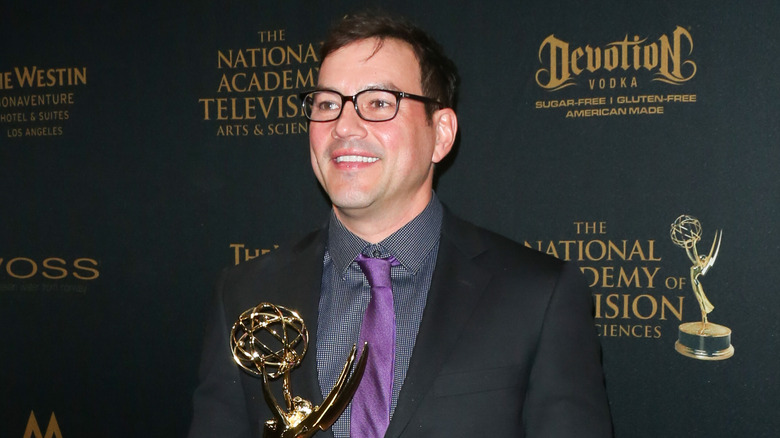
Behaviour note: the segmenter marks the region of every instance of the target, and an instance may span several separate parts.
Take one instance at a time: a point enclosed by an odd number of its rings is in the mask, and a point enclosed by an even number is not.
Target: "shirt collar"
[[[332,210],[328,230],[328,252],[338,272],[344,275],[348,267],[361,252],[367,255],[376,257],[375,252],[381,257],[393,256],[409,271],[413,273],[418,272],[425,258],[438,242],[440,234],[443,214],[443,207],[434,192],[431,200],[424,210],[411,221],[382,241],[377,244],[371,244],[352,233],[340,222]]]

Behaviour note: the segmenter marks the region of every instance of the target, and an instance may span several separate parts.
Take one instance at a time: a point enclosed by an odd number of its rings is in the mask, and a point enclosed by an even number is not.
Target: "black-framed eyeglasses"
[[[345,96],[335,91],[329,90],[319,90],[304,92],[299,95],[302,102],[303,113],[310,120],[316,122],[326,122],[335,120],[339,118],[346,102],[351,101],[357,113],[363,120],[375,122],[387,121],[392,119],[397,115],[400,102],[403,98],[415,100],[425,103],[443,106],[439,101],[423,96],[397,91],[378,89],[365,89],[351,96]]]

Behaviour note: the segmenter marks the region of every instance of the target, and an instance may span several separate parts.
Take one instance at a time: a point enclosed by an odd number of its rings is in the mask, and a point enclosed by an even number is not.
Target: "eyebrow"
[[[367,84],[358,90],[355,94],[363,91],[370,90],[378,90],[399,91],[403,91],[392,83],[373,83],[371,84]],[[336,89],[331,87],[325,87],[318,85],[315,90],[318,91],[334,91],[340,93],[338,94],[347,95]]]

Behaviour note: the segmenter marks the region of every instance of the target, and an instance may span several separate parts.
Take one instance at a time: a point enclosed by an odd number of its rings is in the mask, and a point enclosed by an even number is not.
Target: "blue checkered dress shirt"
[[[363,315],[370,299],[370,287],[355,259],[359,252],[372,257],[394,256],[401,264],[391,269],[396,325],[396,352],[391,409],[391,416],[395,409],[401,387],[405,378],[424,309],[438,251],[443,211],[442,206],[435,194],[423,212],[410,222],[378,244],[370,244],[348,231],[332,212],[329,224],[327,245],[323,261],[323,272],[317,332],[317,363],[319,379],[323,397],[333,388],[353,344],[357,344]],[[350,407],[332,427],[336,438],[349,438],[349,419]]]

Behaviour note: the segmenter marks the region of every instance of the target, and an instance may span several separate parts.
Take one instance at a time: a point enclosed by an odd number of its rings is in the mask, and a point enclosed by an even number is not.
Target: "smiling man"
[[[456,70],[439,45],[420,29],[403,20],[376,14],[347,15],[333,30],[323,46],[317,89],[301,95],[304,112],[308,120],[312,170],[333,204],[328,225],[275,252],[225,271],[218,285],[215,311],[209,325],[201,367],[201,382],[195,394],[191,437],[261,437],[264,421],[272,417],[263,400],[261,380],[241,372],[230,357],[228,339],[232,323],[246,309],[264,301],[296,309],[312,329],[308,359],[291,375],[293,391],[318,405],[334,385],[352,344],[370,345],[367,369],[350,406],[324,436],[349,437],[604,437],[611,436],[611,421],[600,362],[600,349],[593,324],[591,297],[575,266],[537,252],[456,218],[446,210],[433,192],[434,167],[451,151],[458,129],[455,105]]]
[[[408,223],[422,212],[431,199],[434,166],[451,151],[457,129],[457,119],[453,109],[428,98],[419,99],[422,92],[420,67],[410,44],[392,39],[369,38],[354,42],[331,52],[323,60],[320,72],[318,90],[305,96],[306,110],[313,122],[310,126],[310,140],[312,163],[315,174],[330,198],[336,217],[351,231],[368,242],[379,242]],[[425,102],[438,107],[430,117],[426,115]],[[410,93],[415,96],[405,98],[396,92]],[[352,96],[351,106],[342,96]],[[378,118],[391,118],[383,121],[364,120]]]

